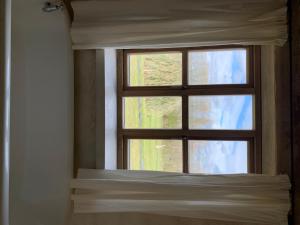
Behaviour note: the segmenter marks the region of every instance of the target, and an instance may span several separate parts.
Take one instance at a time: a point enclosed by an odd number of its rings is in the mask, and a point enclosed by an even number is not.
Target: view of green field
[[[130,150],[129,155],[130,165],[130,169],[137,170],[167,171],[172,172],[182,172],[182,141],[180,140],[147,140],[131,139],[129,142]]]
[[[180,129],[182,126],[181,116],[182,118],[182,110],[181,106],[182,102],[181,97],[128,97],[124,98],[125,112],[124,119],[125,117],[124,128],[130,128],[175,129]],[[181,53],[171,53],[163,54],[138,54],[130,55],[129,60],[129,84],[132,86],[150,86],[173,85],[180,85],[182,80]],[[161,140],[133,140],[129,141],[129,161],[130,169],[137,170],[152,170],[163,171],[182,172],[182,140]]]
[[[171,53],[164,53],[132,54],[129,57],[129,86],[157,86],[178,85],[182,85],[182,54],[177,52]]]

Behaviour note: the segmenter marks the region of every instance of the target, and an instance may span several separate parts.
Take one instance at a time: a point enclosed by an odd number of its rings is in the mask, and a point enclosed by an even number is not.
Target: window
[[[221,46],[215,47],[167,49],[127,50],[119,50],[118,57],[118,167],[123,169],[215,174],[256,173],[261,173],[261,127],[260,72],[260,48],[255,46]]]

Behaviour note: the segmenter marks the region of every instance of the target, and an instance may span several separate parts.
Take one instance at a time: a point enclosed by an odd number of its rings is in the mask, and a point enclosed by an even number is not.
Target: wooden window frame
[[[117,95],[117,139],[117,163],[118,169],[128,169],[128,139],[177,139],[182,140],[183,146],[183,173],[189,173],[188,162],[188,140],[221,140],[248,141],[248,172],[253,173],[262,173],[261,159],[262,155],[261,150],[262,142],[261,138],[262,134],[261,121],[261,81],[260,77],[261,69],[261,53],[260,46],[255,46],[228,45],[224,46],[216,46],[189,48],[155,49],[140,49],[118,50],[117,57],[117,72],[118,76],[117,87],[118,92]],[[249,94],[254,96],[255,124],[253,130],[188,130],[188,97],[195,95],[243,95]],[[242,49],[247,49],[247,70],[248,80],[247,84],[202,85],[188,85],[188,52],[194,50],[231,49]],[[133,97],[136,96],[182,96],[182,129],[123,129],[123,97]],[[182,85],[176,86],[148,86],[144,87],[134,86],[128,86],[128,82],[127,66],[128,54],[135,53],[152,53],[155,52],[182,52]]]

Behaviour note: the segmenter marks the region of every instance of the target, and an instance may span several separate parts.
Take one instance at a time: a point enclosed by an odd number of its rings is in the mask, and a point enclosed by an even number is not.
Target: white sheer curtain
[[[286,0],[82,0],[72,2],[72,6],[74,10],[74,21],[71,29],[71,33],[75,49],[91,49],[109,47],[135,48],[148,47],[161,47],[192,46],[226,44],[235,44],[282,45],[287,40],[287,31]]]
[[[74,202],[74,214],[85,216],[85,215],[94,216],[98,213],[102,214],[111,213],[142,213],[190,218],[206,221],[213,220],[223,222],[220,224],[250,224],[283,225],[287,225],[287,217],[290,205],[289,200],[289,193],[290,185],[288,177],[284,175],[273,176],[263,175],[193,175],[174,173],[118,170],[114,171],[102,170],[94,170],[80,169],[78,179],[72,180],[71,187],[76,189],[76,193],[71,197]]]

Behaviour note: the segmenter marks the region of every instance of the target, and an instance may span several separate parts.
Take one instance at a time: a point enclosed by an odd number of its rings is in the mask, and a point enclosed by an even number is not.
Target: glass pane
[[[222,174],[247,173],[248,152],[247,149],[248,145],[247,141],[204,141],[189,141],[189,172],[192,173]]]
[[[220,50],[198,51],[193,51],[189,52],[189,76],[188,81],[190,85],[201,85],[224,84],[243,84],[247,83],[247,51],[244,49],[231,49],[227,50]]]
[[[182,54],[177,52],[171,53],[138,53],[129,55],[129,75],[128,79],[129,86],[157,86],[178,85],[182,85]]]
[[[124,124],[125,128],[148,128],[157,129],[161,128],[170,129],[177,129],[182,127],[182,106],[181,108],[182,101],[182,97],[125,97],[124,102],[125,116],[124,114],[125,123]]]
[[[225,96],[189,96],[189,129],[216,129],[239,130],[249,130],[253,129],[253,97],[250,95],[229,95]]]
[[[129,169],[134,170],[146,170],[157,171],[178,172],[182,172],[182,140],[150,140],[132,139],[128,141],[129,147]]]

